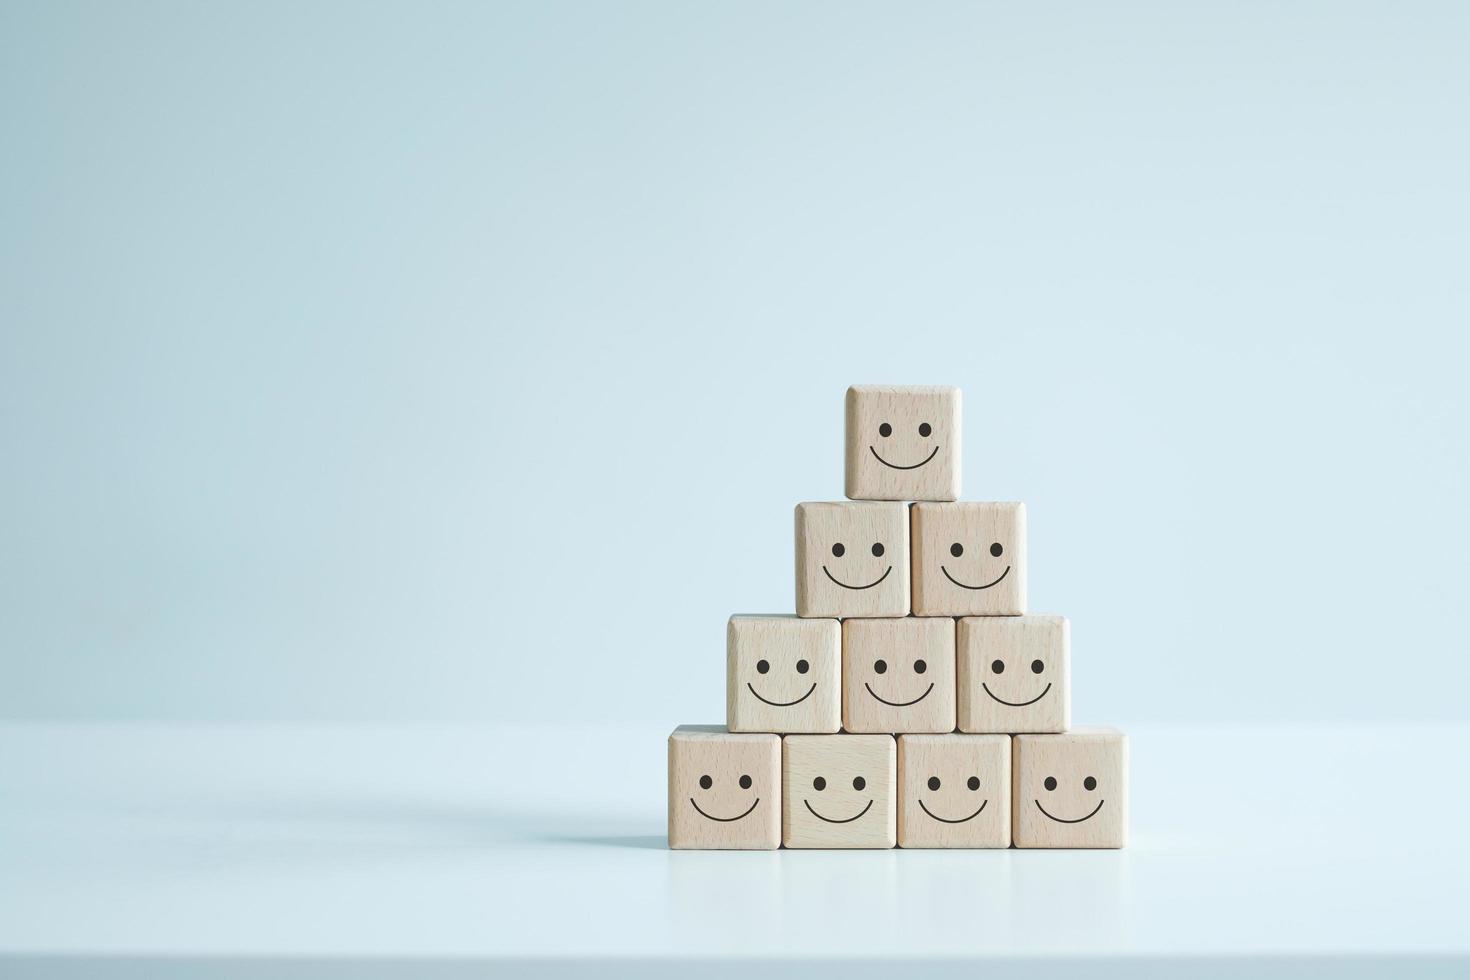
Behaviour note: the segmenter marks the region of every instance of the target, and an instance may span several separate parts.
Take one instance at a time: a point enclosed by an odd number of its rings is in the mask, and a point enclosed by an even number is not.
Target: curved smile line
[[[948,824],[957,824],[965,822],[980,814],[988,803],[988,799],[981,804],[980,807],[967,817],[958,819],[949,819],[938,816],[929,811],[922,800],[918,800],[919,805],[924,812],[933,819]]]
[[[890,565],[879,579],[874,582],[867,585],[859,586],[848,585],[836,579],[830,573],[823,564],[822,569],[829,579],[834,583],[844,588],[861,591],[874,587],[882,582],[892,570],[893,566]]]
[[[1001,704],[1014,707],[1019,707],[1028,706],[1037,702],[1050,690],[1052,684],[1048,683],[1045,689],[1038,695],[1034,698],[1028,701],[1018,703],[1006,701],[993,694],[985,683],[982,681],[982,687],[991,698]]]
[[[708,819],[720,822],[733,822],[742,819],[750,814],[760,802],[760,798],[757,798],[753,804],[743,813],[736,817],[724,818],[718,817],[707,813],[701,809],[695,800],[691,797],[689,801],[696,811]]]
[[[881,456],[871,444],[870,451],[873,455],[880,463],[896,470],[914,470],[926,464],[937,454],[939,447],[936,445],[929,455],[920,463],[907,466],[903,466],[890,463]]]
[[[1037,799],[1033,801],[1040,811],[1050,819],[1057,822],[1067,824],[1074,824],[1083,822],[1089,819],[1097,813],[1105,802],[1105,799],[1100,801],[1091,813],[1084,817],[1075,819],[1066,819],[1056,817],[1047,812]]]
[[[759,700],[768,705],[780,707],[784,707],[796,705],[803,701],[813,693],[817,685],[814,682],[806,693],[796,700],[785,702],[776,702],[765,698],[758,693],[748,681],[747,686],[755,697]]]
[[[889,701],[876,694],[868,683],[865,681],[865,687],[870,695],[885,705],[896,707],[903,707],[912,705],[924,699],[932,690],[935,684],[931,683],[924,693],[912,700],[907,702],[895,702]]]
[[[941,570],[952,583],[963,588],[971,590],[982,590],[987,589],[997,584],[1004,579],[1012,567],[1008,565],[1001,575],[993,581],[985,585],[975,586],[965,584],[954,579],[948,572],[946,567],[941,564]]]
[[[816,811],[810,805],[809,801],[804,799],[803,802],[806,807],[813,815],[826,822],[836,824],[842,824],[849,823],[858,819],[865,815],[872,806],[874,801],[870,799],[862,811],[856,815],[852,817],[844,819],[834,819],[825,817]]]

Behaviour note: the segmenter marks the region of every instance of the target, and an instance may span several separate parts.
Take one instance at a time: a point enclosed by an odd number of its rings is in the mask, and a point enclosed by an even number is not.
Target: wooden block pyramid
[[[1070,727],[1070,625],[1062,616],[1027,613],[1026,509],[1022,503],[960,501],[961,391],[952,387],[853,386],[846,396],[845,502],[798,503],[795,515],[795,615],[732,616],[727,626],[727,725],[679,726],[669,738],[668,846],[679,849],[869,848],[1121,848],[1127,843],[1128,754],[1126,736],[1116,729]]]

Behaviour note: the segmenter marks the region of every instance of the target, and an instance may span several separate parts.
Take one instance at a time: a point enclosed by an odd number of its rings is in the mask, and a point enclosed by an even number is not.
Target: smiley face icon
[[[956,725],[955,690],[955,621],[948,618],[904,618],[898,619],[849,619],[842,624],[843,652],[843,728],[849,732],[875,733],[952,732]]]
[[[900,847],[1004,848],[1011,844],[1011,739],[1003,735],[934,734],[898,736],[899,798],[898,838]]]
[[[895,503],[800,503],[796,509],[796,615],[807,618],[907,616],[909,605],[909,523],[904,505]]]
[[[846,397],[846,496],[851,499],[886,500],[955,500],[960,494],[961,396],[958,388],[939,386],[864,386],[849,387]]]
[[[1117,848],[1126,846],[1128,823],[1128,757],[1126,736],[1114,729],[1078,728],[1062,734],[1018,735],[1013,738],[1013,836],[1017,847]]]
[[[836,619],[802,619],[790,615],[732,615],[727,625],[727,723],[731,732],[836,733],[841,725],[840,657],[841,627]]]
[[[919,616],[1014,616],[1026,613],[1026,517],[1023,503],[962,502],[958,503],[915,503],[911,509],[911,538],[913,546],[913,612]]]
[[[1065,617],[1044,615],[1006,617],[966,617],[957,622],[958,728],[966,733],[1041,733],[1066,731],[1070,722],[1070,626]]]
[[[891,735],[790,735],[782,740],[783,841],[789,848],[892,848],[896,841],[896,745]]]
[[[780,845],[780,737],[766,734],[731,734],[722,726],[680,726],[669,738],[668,828],[669,846],[675,849],[774,849]]]
[[[1107,801],[1099,796],[1095,805],[1083,815],[1072,817],[1059,816],[1048,811],[1039,797],[1031,800],[1040,813],[1053,822],[1064,824],[1079,824],[1087,821],[1098,815]],[[1096,776],[1087,775],[1081,781],[1082,789],[1089,794],[1095,793],[1099,786]],[[1059,788],[1059,782],[1057,777],[1048,775],[1043,781],[1043,788],[1050,794]],[[1083,809],[1087,809],[1084,802]]]

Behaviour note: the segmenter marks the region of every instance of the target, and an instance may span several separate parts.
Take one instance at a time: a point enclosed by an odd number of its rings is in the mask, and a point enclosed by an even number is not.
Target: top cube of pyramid
[[[958,388],[946,386],[889,386],[863,385],[849,387],[846,397],[846,448],[845,497],[856,500],[954,501],[960,496],[961,444],[961,394]]]

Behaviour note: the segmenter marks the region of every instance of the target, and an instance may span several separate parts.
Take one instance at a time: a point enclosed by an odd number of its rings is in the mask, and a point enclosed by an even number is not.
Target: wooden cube
[[[1081,728],[1060,734],[1017,735],[1013,737],[1013,841],[1018,848],[1120,848],[1126,846],[1128,829],[1128,753],[1126,736],[1117,730],[1105,728]]]
[[[801,619],[790,615],[755,616],[739,615],[730,617],[727,628],[727,724],[730,732],[835,733],[841,728],[841,686],[840,675],[841,625],[836,619]]]
[[[896,745],[891,735],[787,735],[783,741],[783,840],[788,848],[892,848],[896,842]]]
[[[796,615],[805,618],[889,617],[909,614],[909,524],[905,505],[897,503],[861,502],[799,503],[796,508]]]
[[[898,844],[906,848],[1006,848],[1011,843],[1011,739],[1005,735],[907,734],[898,737]]]
[[[1026,613],[1026,540],[1025,509],[1022,503],[953,503],[917,503],[911,506],[911,533],[913,549],[913,613],[919,616],[1017,616]]]
[[[669,737],[668,756],[669,793],[668,840],[672,849],[776,849],[781,835],[780,775],[781,763],[780,737],[769,734],[731,734],[722,726],[679,726]]]
[[[1067,731],[1070,721],[1069,622],[1062,616],[1030,615],[1011,617],[969,617],[958,620],[957,647],[958,729],[972,733],[1050,733]]]
[[[895,619],[849,619],[842,624],[843,670],[843,728],[849,732],[865,733],[953,732],[956,722],[955,621],[948,618],[905,618]]]
[[[846,394],[846,449],[845,494],[849,499],[953,501],[959,497],[961,484],[961,394],[959,388],[938,386],[852,386]]]

